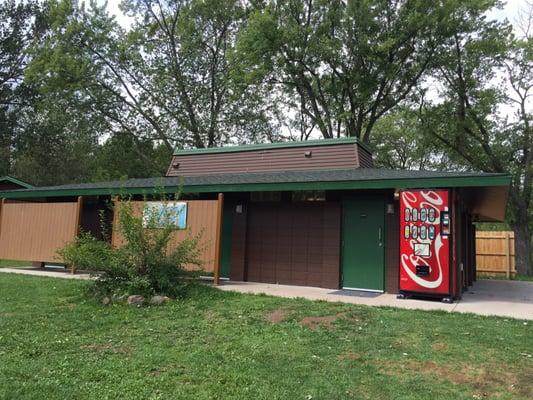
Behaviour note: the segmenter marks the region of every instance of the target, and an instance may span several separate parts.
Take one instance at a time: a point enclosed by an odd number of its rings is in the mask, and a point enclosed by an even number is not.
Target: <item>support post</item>
[[[216,235],[215,248],[214,273],[214,285],[219,285],[220,277],[220,261],[222,241],[222,230],[223,216],[224,196],[223,192],[218,194],[217,213]]]
[[[83,202],[83,198],[82,196],[78,196],[77,201],[77,209],[75,225],[75,229],[74,236],[76,236],[80,233],[81,225],[80,227],[82,212]],[[71,274],[75,274],[76,270],[76,266],[72,264],[70,270]]]
[[[505,233],[505,245],[506,267],[506,278],[510,280],[511,274],[511,270],[512,266],[510,252],[510,234],[507,230]]]

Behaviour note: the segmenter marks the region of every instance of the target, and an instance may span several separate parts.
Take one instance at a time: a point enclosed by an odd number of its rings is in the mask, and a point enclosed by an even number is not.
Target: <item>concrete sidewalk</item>
[[[219,289],[243,293],[264,294],[282,297],[293,298],[299,297],[312,300],[334,301],[346,303],[374,306],[387,306],[408,309],[433,310],[442,310],[450,312],[475,313],[481,315],[491,315],[521,319],[533,320],[533,282],[506,281],[494,280],[480,280],[471,288],[463,294],[463,299],[452,304],[448,304],[438,301],[414,299],[398,300],[394,294],[379,294],[356,291],[324,289],[320,288],[282,285],[247,282],[238,282],[224,281]]]
[[[88,273],[80,272],[73,274],[68,270],[54,269],[44,269],[29,267],[18,267],[16,268],[0,268],[0,273],[12,273],[26,275],[45,277],[49,277],[67,279],[79,279],[83,280],[92,279]]]
[[[223,281],[219,287],[222,290],[234,291],[242,293],[263,294],[289,298],[303,298],[311,300],[319,300],[376,306],[385,306],[409,309],[434,310],[442,310],[450,312],[475,313],[481,315],[491,315],[529,320],[533,320],[533,282],[529,282],[494,280],[480,280],[465,292],[461,300],[452,304],[448,304],[437,301],[414,299],[398,300],[395,295],[386,293],[382,294],[358,291],[336,290],[311,287],[295,286],[247,282]],[[71,274],[68,270],[52,269],[40,269],[29,267],[25,268],[0,268],[0,272],[68,279],[91,279],[90,275],[86,273]]]

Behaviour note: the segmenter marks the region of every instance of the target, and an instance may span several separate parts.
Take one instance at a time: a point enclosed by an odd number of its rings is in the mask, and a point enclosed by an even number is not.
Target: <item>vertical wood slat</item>
[[[510,278],[516,273],[515,266],[514,241],[514,232],[482,231],[476,231],[476,241],[475,245],[476,255],[476,266],[477,272],[500,275]]]
[[[224,201],[224,194],[219,192],[218,196],[217,207],[216,230],[215,248],[214,267],[214,285],[219,285],[220,271],[220,262],[222,230]]]
[[[509,279],[511,274],[511,268],[510,249],[509,250],[510,242],[510,236],[509,232],[505,232],[505,244],[506,262],[507,266],[506,271],[506,278]]]

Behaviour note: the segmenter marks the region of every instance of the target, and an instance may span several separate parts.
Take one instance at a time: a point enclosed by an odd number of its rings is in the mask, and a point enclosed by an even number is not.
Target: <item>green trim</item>
[[[31,189],[35,187],[34,186],[28,183],[22,181],[13,177],[9,176],[2,176],[1,178],[0,176],[0,181],[7,181],[18,185],[23,187],[27,189]]]
[[[362,189],[390,189],[468,187],[499,186],[509,186],[511,182],[511,177],[507,175],[497,176],[440,177],[424,178],[381,179],[350,181],[304,182],[264,183],[199,185],[169,186],[162,188],[168,193],[178,192],[181,188],[182,193],[207,193],[230,192],[277,191],[312,190],[339,190]],[[150,186],[152,187],[126,188],[128,187],[104,188],[70,189],[8,191],[0,192],[0,198],[12,199],[27,198],[37,198],[69,196],[76,196],[115,195],[156,194],[161,192],[161,187]]]
[[[362,143],[355,137],[345,137],[347,138],[327,139],[302,141],[270,143],[262,144],[254,144],[235,146],[209,148],[177,150],[174,151],[174,155],[189,155],[206,154],[229,153],[264,150],[271,149],[317,146],[324,146],[344,144],[358,144],[370,153],[372,152],[370,150],[366,145]]]

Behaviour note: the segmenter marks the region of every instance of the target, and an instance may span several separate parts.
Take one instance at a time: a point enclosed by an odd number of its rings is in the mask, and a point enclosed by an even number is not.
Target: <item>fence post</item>
[[[507,262],[506,269],[506,278],[510,280],[511,275],[511,271],[512,265],[511,266],[510,247],[510,236],[509,232],[505,232],[505,248],[506,264]]]

